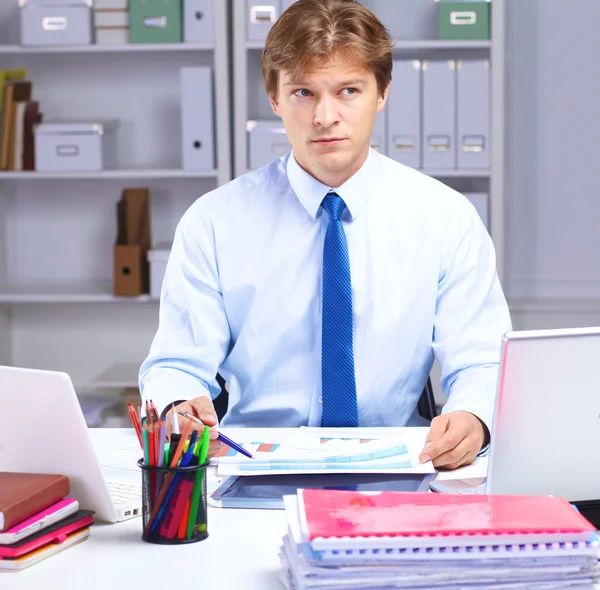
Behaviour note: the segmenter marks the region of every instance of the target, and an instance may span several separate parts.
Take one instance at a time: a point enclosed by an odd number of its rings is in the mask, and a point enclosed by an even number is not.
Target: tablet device
[[[429,487],[432,491],[441,493],[462,494],[486,494],[486,477],[478,477],[476,478],[448,479],[446,480],[434,480],[429,483]]]
[[[299,488],[330,489],[361,491],[405,491],[426,492],[430,482],[437,474],[297,474],[295,475],[278,475],[232,476],[225,479],[220,486],[208,498],[209,505],[221,508],[283,509],[283,495],[295,495]]]

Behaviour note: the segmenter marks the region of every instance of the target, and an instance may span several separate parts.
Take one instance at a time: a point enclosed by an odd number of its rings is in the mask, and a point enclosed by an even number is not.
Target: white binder
[[[211,67],[181,67],[180,71],[181,91],[181,126],[182,148],[182,166],[184,170],[202,170],[209,171],[215,169],[214,140],[213,78]]]
[[[488,60],[471,60],[457,62],[457,85],[458,169],[488,169],[490,165],[490,64]]]
[[[456,168],[456,140],[455,127],[456,119],[455,115],[456,109],[456,63],[453,59],[449,61],[423,61],[423,168],[428,170]]]
[[[184,42],[189,43],[213,43],[214,39],[213,35],[214,27],[214,0],[184,0],[184,11],[183,15],[184,21]]]
[[[388,126],[387,155],[398,162],[417,169],[421,168],[421,62],[417,60],[395,60],[393,64],[392,81],[390,87],[387,107],[388,113]]]
[[[269,31],[274,23],[277,19],[281,11],[280,0],[246,0],[247,16],[246,14],[247,32],[246,36],[248,41],[265,41]]]

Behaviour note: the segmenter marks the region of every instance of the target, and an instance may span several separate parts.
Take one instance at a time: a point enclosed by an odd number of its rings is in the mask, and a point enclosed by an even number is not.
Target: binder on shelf
[[[213,170],[215,166],[215,157],[213,91],[212,69],[208,67],[182,67],[180,71],[181,89],[181,126],[182,148],[182,166],[184,170]]]
[[[488,169],[490,165],[490,64],[489,60],[470,60],[457,62],[457,118],[458,152],[457,165],[459,169]]]
[[[184,0],[184,13],[183,17],[184,25],[184,42],[189,43],[213,43],[214,39],[213,33],[214,27],[214,0]]]
[[[422,167],[421,156],[421,62],[417,60],[394,60],[393,65],[393,71],[387,106],[388,114],[388,145],[387,156],[405,165],[418,169]]]
[[[370,146],[382,154],[386,154],[386,126],[388,106],[386,106],[381,112],[377,113],[373,129],[370,140]]]
[[[280,0],[247,0],[247,15],[246,19],[247,25],[247,32],[246,36],[248,41],[265,41],[269,31],[279,15],[281,10]]]
[[[181,43],[183,36],[183,13],[181,0],[130,0],[130,43]]]
[[[123,190],[121,198],[117,204],[117,239],[114,248],[114,275],[113,294],[119,296],[138,296],[149,292],[149,272],[147,256],[147,252],[150,247],[150,215],[149,192],[148,188],[129,188]]]
[[[453,59],[449,61],[423,61],[422,66],[423,92],[423,169],[456,169],[456,140],[455,133],[456,91],[456,63]]]

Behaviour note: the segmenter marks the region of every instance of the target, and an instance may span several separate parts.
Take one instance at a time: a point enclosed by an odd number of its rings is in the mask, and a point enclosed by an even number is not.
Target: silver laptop
[[[566,498],[573,502],[600,500],[600,327],[547,330],[519,331],[507,333],[503,340],[498,385],[498,392],[492,432],[487,482],[476,490],[484,493],[550,495]],[[451,489],[442,481],[429,484],[435,490],[473,492],[462,482]]]
[[[94,510],[96,518],[108,522],[117,522],[140,515],[142,510],[141,475],[138,471],[117,466],[102,468],[92,445],[85,420],[70,378],[66,373],[0,366],[0,413],[2,420],[0,431],[0,471],[14,471],[40,473],[55,473],[67,475],[70,480],[71,496],[77,500],[82,508]]]

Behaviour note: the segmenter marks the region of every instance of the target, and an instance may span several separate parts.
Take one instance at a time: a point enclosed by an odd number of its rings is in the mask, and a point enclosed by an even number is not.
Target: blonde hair
[[[276,99],[280,72],[285,71],[294,78],[312,67],[321,65],[334,57],[350,63],[358,63],[375,75],[379,95],[383,96],[391,80],[392,68],[392,41],[388,31],[369,9],[354,0],[297,0],[280,16],[268,34],[262,56],[262,69],[266,92],[271,99]]]

